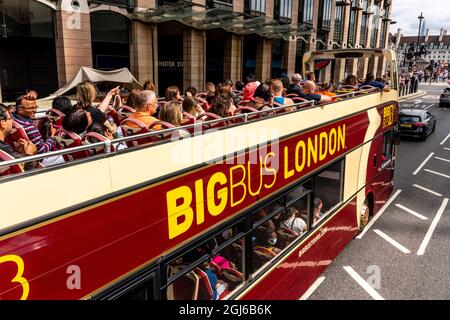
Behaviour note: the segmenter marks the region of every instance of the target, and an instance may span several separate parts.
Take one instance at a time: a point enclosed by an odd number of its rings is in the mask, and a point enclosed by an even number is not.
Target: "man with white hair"
[[[309,80],[304,83],[303,88],[303,93],[300,97],[310,101],[314,101],[318,103],[321,102],[330,102],[331,98],[328,96],[314,93],[316,89],[316,84],[312,81]]]
[[[135,106],[136,112],[129,116],[129,119],[134,119],[139,121],[143,123],[149,128],[155,121],[159,120],[153,117],[157,110],[158,104],[156,94],[152,91],[148,90],[144,90],[137,96],[136,100],[136,104]],[[156,129],[160,129],[160,126],[154,128]],[[130,122],[130,126],[132,125]]]
[[[300,74],[296,73],[291,77],[291,83],[290,87],[286,90],[286,94],[295,94],[300,97],[302,95],[303,91],[301,87],[302,77]]]

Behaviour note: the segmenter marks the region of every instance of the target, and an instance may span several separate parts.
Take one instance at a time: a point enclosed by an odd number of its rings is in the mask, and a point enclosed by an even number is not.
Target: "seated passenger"
[[[352,87],[358,88],[359,86],[358,80],[356,76],[354,75],[348,75],[344,80],[342,84],[343,85],[354,86]]]
[[[111,132],[107,127],[102,124],[95,122],[94,122],[87,128],[87,132],[94,132],[99,134],[110,140],[113,140],[114,138]]]
[[[316,77],[314,72],[308,72],[306,75],[306,79],[305,83],[307,81],[311,81],[315,83],[316,81]]]
[[[198,92],[198,91],[195,87],[191,86],[190,86],[185,90],[184,94],[185,98],[188,97],[190,97],[195,98]]]
[[[286,209],[283,213],[281,218],[282,222],[282,226],[283,226],[290,229],[294,231],[300,235],[307,231],[307,225],[305,221],[299,217],[297,217],[298,213],[298,211],[291,207]]]
[[[62,112],[63,113],[67,116],[72,110],[72,106],[71,102],[69,98],[65,96],[57,96],[52,102],[52,108]]]
[[[181,126],[182,120],[182,109],[181,105],[177,102],[176,101],[172,101],[163,105],[163,106],[160,111],[159,117],[161,121],[164,121],[169,123],[177,127]]]
[[[369,73],[366,75],[366,79],[365,82],[361,85],[363,86],[367,86],[365,85],[372,86],[378,88],[382,90],[385,89],[385,84],[381,82],[375,80],[373,73]]]
[[[236,268],[235,264],[224,257],[219,255],[214,255],[212,259],[212,263],[213,262],[222,269],[225,268],[231,269],[235,269]]]
[[[177,101],[181,101],[182,99],[180,92],[177,86],[171,86],[167,88],[165,92],[165,100],[166,102]]]
[[[150,80],[146,80],[144,83],[143,88],[143,90],[146,90],[155,91],[155,87],[154,83]]]
[[[315,93],[316,87],[315,83],[311,81],[306,81],[303,86],[303,94],[300,96],[303,98],[310,101],[321,102],[330,102],[331,98],[328,96]]]
[[[15,109],[17,109],[13,115],[14,120],[23,127],[27,135],[29,140],[37,147],[37,153],[40,154],[58,150],[58,144],[54,137],[56,130],[50,123],[50,136],[45,141],[39,131],[33,123],[32,119],[35,115],[37,108],[34,98],[26,96],[20,96],[16,101]]]
[[[74,111],[64,118],[63,123],[63,128],[68,131],[73,132],[79,135],[81,135],[87,132],[87,128],[94,122],[92,118],[90,113],[82,109],[79,109]]]
[[[331,83],[329,82],[323,82],[321,86],[321,90],[315,93],[328,96],[331,97],[333,97],[337,95],[331,91]]]
[[[127,98],[126,105],[136,110],[136,101],[138,97],[142,91],[143,90],[137,89],[133,89],[129,94]]]
[[[212,299],[214,300],[218,300],[218,299],[222,293],[228,289],[228,285],[225,281],[219,280],[217,276],[211,268],[210,265],[209,261],[206,261],[201,264],[201,268],[206,274],[211,285],[212,291],[213,291],[213,295]]]
[[[317,222],[319,222],[321,218],[325,215],[321,210],[322,210],[323,206],[322,200],[320,198],[316,198],[314,199],[313,218],[313,222],[314,226]]]
[[[269,104],[271,99],[271,95],[270,86],[264,83],[262,83],[257,87],[251,102],[250,102],[248,106],[252,107],[258,110],[262,110],[271,109],[268,105]]]
[[[205,86],[206,88],[206,92],[207,94],[212,93],[214,96],[216,92],[216,86],[211,82],[207,82]]]
[[[286,89],[286,94],[295,94],[299,97],[302,95],[303,91],[301,85],[302,81],[302,77],[300,74],[296,73],[292,76],[291,80],[291,84],[287,90]]]
[[[264,230],[261,234],[259,239],[257,239],[257,243],[258,245],[267,249],[271,251],[276,254],[277,254],[282,251],[281,250],[280,248],[274,246],[278,245],[277,244],[277,240],[278,241],[276,232],[270,229],[264,229]]]
[[[153,91],[145,90],[139,93],[135,99],[135,108],[136,112],[130,115],[128,118],[137,120],[145,124],[148,128],[155,122],[159,120],[153,117],[156,112],[158,107],[158,103],[156,95]],[[156,126],[153,128],[157,130],[161,129],[161,126]],[[130,122],[129,125],[131,127],[137,126]]]
[[[243,90],[243,99],[244,101],[251,100],[251,99],[254,95],[254,93],[256,90],[258,86],[259,85],[255,82],[250,82],[246,84]]]
[[[188,113],[197,118],[197,117],[205,112],[196,102],[193,97],[191,97],[187,96],[183,101],[182,104],[183,111]]]
[[[287,106],[295,104],[294,103],[292,99],[283,97],[283,85],[281,81],[279,80],[273,80],[271,84],[271,91],[273,95],[274,96],[273,101],[283,106]]]
[[[19,139],[18,144],[15,150],[8,144],[3,141],[9,136],[12,131],[13,125],[13,119],[10,114],[6,107],[2,104],[0,104],[0,150],[5,152],[11,156],[15,158],[19,158],[25,155],[29,155],[30,156],[35,154],[37,150],[36,146],[31,142],[23,139]]]
[[[231,96],[228,94],[218,94],[212,98],[211,104],[211,108],[208,112],[214,113],[219,116],[223,118],[227,117],[231,114],[233,113],[236,108],[232,105],[231,100]]]

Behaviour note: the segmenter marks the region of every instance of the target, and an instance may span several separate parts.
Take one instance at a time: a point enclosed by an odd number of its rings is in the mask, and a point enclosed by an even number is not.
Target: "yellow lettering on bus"
[[[203,181],[204,180],[200,179],[195,182],[196,206],[196,221],[197,225],[198,225],[204,222],[205,215],[204,212],[204,200],[203,185]]]
[[[340,151],[341,147],[343,150],[345,147],[345,124],[343,124],[342,128],[340,127],[338,127],[338,142],[337,151]]]
[[[302,140],[301,140],[297,143],[295,151],[295,164],[296,170],[297,172],[301,172],[304,168],[306,160],[306,145],[304,141]],[[300,152],[300,148],[301,150],[301,163],[299,162]]]
[[[284,149],[284,178],[287,179],[294,175],[294,171],[292,168],[290,171],[288,167],[289,163],[289,151],[287,146],[285,146]]]
[[[230,189],[231,203],[231,207],[233,207],[243,202],[246,196],[246,186],[244,182],[246,177],[246,171],[244,166],[240,164],[240,165],[233,166],[230,170]],[[235,183],[234,184],[233,177],[233,172],[236,170],[241,170],[242,172],[242,178],[239,182]],[[240,200],[235,201],[234,190],[238,187],[242,187],[243,191],[243,195]]]
[[[29,284],[27,279],[23,277],[24,269],[24,263],[23,259],[19,256],[15,255],[7,255],[3,256],[0,256],[0,264],[7,262],[12,262],[16,264],[17,268],[17,272],[13,279],[12,278],[11,283],[19,283],[22,287],[22,295],[20,299],[21,300],[25,300],[28,298],[29,292],[30,291]]]
[[[211,215],[216,216],[222,213],[226,206],[228,199],[228,191],[226,187],[221,188],[217,192],[217,198],[220,204],[216,205],[215,200],[216,200],[215,193],[215,185],[218,184],[222,185],[226,185],[227,181],[227,177],[222,172],[218,172],[213,174],[208,182],[207,189],[207,204],[208,210]]]
[[[272,166],[268,166],[268,161],[270,157],[274,157],[276,156],[274,152],[269,152],[271,153],[266,154],[264,161],[264,167],[266,172],[272,172],[273,180],[271,184],[266,184],[265,182],[264,187],[267,189],[271,188],[274,185],[276,181],[276,177],[277,171],[276,169],[271,167]]]
[[[328,137],[326,132],[321,132],[319,138],[319,161],[321,161],[325,159],[328,151]]]
[[[311,158],[313,158],[314,163],[317,163],[317,152],[318,138],[316,134],[314,137],[314,145],[311,138],[308,138],[308,159],[307,166],[310,167],[311,165]]]
[[[166,193],[167,208],[168,214],[169,239],[172,239],[185,232],[189,229],[192,224],[193,220],[193,215],[194,213],[191,207],[192,199],[192,193],[190,188],[186,186],[181,186]],[[182,200],[181,204],[177,205],[178,200]],[[179,222],[180,218],[184,218],[184,221]]]
[[[331,156],[336,152],[337,144],[337,136],[336,129],[334,128],[332,128],[329,135],[329,153]]]
[[[252,183],[251,168],[251,161],[249,161],[247,162],[248,174],[248,189],[249,193],[251,196],[255,196],[259,195],[260,192],[262,187],[262,181],[263,177],[262,168],[263,163],[262,162],[262,157],[259,157],[259,181],[258,188],[254,193],[252,190],[252,186],[251,188]]]

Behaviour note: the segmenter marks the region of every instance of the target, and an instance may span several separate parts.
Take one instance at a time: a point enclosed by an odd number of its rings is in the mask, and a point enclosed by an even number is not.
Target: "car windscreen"
[[[420,122],[420,117],[418,116],[413,116],[401,115],[400,118],[400,122],[403,123],[413,123]]]

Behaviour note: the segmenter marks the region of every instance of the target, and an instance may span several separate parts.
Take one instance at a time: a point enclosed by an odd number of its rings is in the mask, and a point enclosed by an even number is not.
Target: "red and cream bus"
[[[195,123],[186,129],[191,135],[144,144],[118,151],[111,151],[111,141],[100,142],[50,154],[0,162],[0,172],[12,173],[0,177],[1,210],[0,221],[0,299],[256,299],[299,299],[346,245],[379,209],[392,192],[398,120],[396,64],[393,50],[355,50],[317,52],[305,57],[306,64],[316,59],[385,58],[389,69],[390,90],[381,92],[373,88],[344,93],[331,103],[315,105],[311,102],[303,102],[293,107],[239,114],[229,118]],[[105,151],[59,165],[23,172],[13,169],[19,162],[36,161],[45,157],[94,149]],[[122,138],[126,142],[169,133],[169,129]]]

